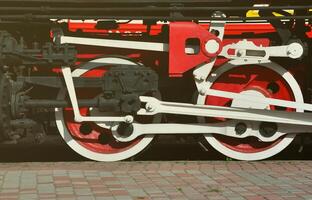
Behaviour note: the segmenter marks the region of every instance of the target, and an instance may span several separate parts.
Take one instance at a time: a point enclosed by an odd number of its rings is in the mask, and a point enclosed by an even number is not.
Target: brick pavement
[[[252,200],[269,199],[273,200],[284,199],[312,199],[312,161],[272,161],[252,162],[220,161],[160,162],[119,162],[111,163],[89,162],[23,163],[0,163],[0,199],[19,199],[23,200],[32,199],[81,199],[85,200],[92,199],[135,199],[139,200],[146,199],[203,199],[220,200],[224,199],[237,200],[245,199]]]

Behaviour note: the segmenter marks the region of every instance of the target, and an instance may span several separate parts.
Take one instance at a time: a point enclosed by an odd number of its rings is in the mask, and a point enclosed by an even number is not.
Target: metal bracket
[[[210,73],[215,63],[216,59],[217,58],[213,58],[207,63],[203,63],[203,64],[198,66],[193,72],[194,77],[195,79],[196,85],[200,82],[205,81],[208,76]],[[217,36],[221,41],[223,40],[225,24],[227,22],[223,21],[212,21],[209,30],[211,32],[217,32],[218,34],[218,36]]]
[[[125,122],[130,123],[133,121],[133,117],[131,115],[123,116],[117,116],[119,117],[113,116],[82,116],[80,112],[78,103],[75,89],[71,72],[71,70],[69,67],[63,66],[62,69],[63,74],[68,93],[72,106],[74,114],[74,117],[75,121],[80,122],[86,121],[99,122]]]
[[[304,51],[304,47],[298,42],[293,42],[287,45],[277,46],[273,46],[265,47],[256,45],[251,41],[245,39],[235,43],[224,46],[220,55],[226,58],[230,59],[230,63],[238,65],[251,64],[266,63],[270,62],[270,57],[286,57],[294,59],[298,59],[303,55]]]

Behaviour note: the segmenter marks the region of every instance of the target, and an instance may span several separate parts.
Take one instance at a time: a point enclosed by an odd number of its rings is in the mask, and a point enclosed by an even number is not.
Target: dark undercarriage
[[[248,23],[252,20],[256,20],[261,23],[265,20],[271,25],[275,31],[262,33],[246,32],[239,34],[225,35],[226,39],[240,40],[242,38],[255,39],[268,39],[271,45],[286,45],[292,42],[296,41],[305,47],[305,53],[302,58],[294,60],[287,58],[275,58],[273,62],[282,63],[286,69],[296,71],[294,77],[299,80],[306,102],[310,102],[312,96],[311,69],[307,66],[311,66],[311,42],[307,35],[311,28],[309,24],[312,18],[311,12],[312,4],[307,1],[275,1],[203,0],[124,0],[118,1],[106,0],[0,0],[0,121],[0,141],[17,141],[25,136],[27,131],[33,132],[40,142],[42,136],[41,132],[46,132],[55,122],[54,113],[56,108],[71,108],[71,102],[67,94],[62,100],[58,98],[59,91],[67,89],[62,72],[62,67],[71,67],[72,71],[97,58],[114,57],[133,61],[136,66],[122,65],[107,68],[105,74],[95,77],[73,77],[74,86],[78,91],[82,89],[96,91],[96,95],[81,98],[77,100],[80,107],[92,107],[118,115],[135,115],[140,108],[145,106],[140,100],[139,96],[152,96],[167,101],[190,103],[196,103],[194,99],[197,94],[192,71],[186,71],[181,78],[171,78],[168,73],[168,55],[163,52],[158,54],[145,51],[104,47],[88,47],[81,45],[63,44],[58,40],[62,35],[89,38],[102,38],[106,39],[169,43],[169,22],[191,22],[201,26],[212,21],[226,21],[230,24]],[[142,25],[146,26],[146,32],[137,34],[129,33],[108,33],[112,29],[118,30],[123,24],[130,24],[135,20],[142,20]],[[92,33],[81,29],[70,31],[68,20],[94,20],[96,24]],[[187,117],[171,114],[164,114],[158,122],[197,123],[196,116]],[[255,9],[254,4],[270,4],[270,6],[257,7],[259,17],[255,18],[245,15],[247,11]],[[163,24],[157,34],[151,34],[151,28],[159,22]],[[91,133],[93,124],[85,123],[83,132]],[[301,65],[297,69],[296,64],[300,61]],[[292,13],[284,11],[292,9]],[[144,120],[138,116],[140,122]],[[148,117],[147,123],[152,120]],[[127,22],[118,22],[122,20]]]
[[[39,21],[50,19],[126,19],[164,20],[198,20],[202,19],[207,20],[212,19],[212,14],[216,11],[222,12],[231,17],[226,20],[244,20],[249,18],[243,15],[245,11],[254,9],[253,5],[259,3],[264,4],[269,2],[270,7],[262,7],[256,8],[265,12],[270,11],[270,12],[288,9],[293,9],[296,11],[294,16],[285,16],[279,17],[285,19],[296,18],[300,19],[312,17],[308,13],[307,8],[311,7],[309,1],[259,1],[217,0],[198,0],[194,1],[186,0],[162,0],[158,1],[152,0],[125,0],[121,1],[103,0],[68,0],[64,1],[58,0],[47,0],[43,1],[37,0],[28,0],[24,1],[18,0],[0,0],[0,18],[3,22],[12,23],[16,21]],[[258,19],[271,19],[276,17],[270,16],[263,16]]]

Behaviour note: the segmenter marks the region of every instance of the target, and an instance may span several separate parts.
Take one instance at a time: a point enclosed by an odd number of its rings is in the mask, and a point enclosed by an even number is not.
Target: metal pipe
[[[34,100],[30,99],[32,100],[26,100],[24,103],[25,107],[30,108],[40,107],[51,108],[60,108],[69,107],[71,106],[70,102],[69,102],[65,100],[52,100],[46,99]],[[78,102],[79,106],[90,107],[97,107],[99,106],[98,99],[89,99],[85,100],[79,100]]]

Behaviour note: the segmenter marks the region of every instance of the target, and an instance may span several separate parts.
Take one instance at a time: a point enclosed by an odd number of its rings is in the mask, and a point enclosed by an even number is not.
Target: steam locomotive
[[[312,120],[311,43],[312,39],[311,22],[312,17],[309,2],[300,0],[295,1],[253,0],[243,1],[231,0],[64,0],[0,0],[0,139],[2,143],[15,143],[32,134],[34,139],[40,142],[49,128],[56,126],[64,141],[77,153],[87,158],[98,161],[116,161],[130,158],[143,150],[159,135],[184,135],[204,139],[215,149],[226,156],[239,160],[258,160],[270,158],[283,150],[297,137],[308,138],[311,131]]]

